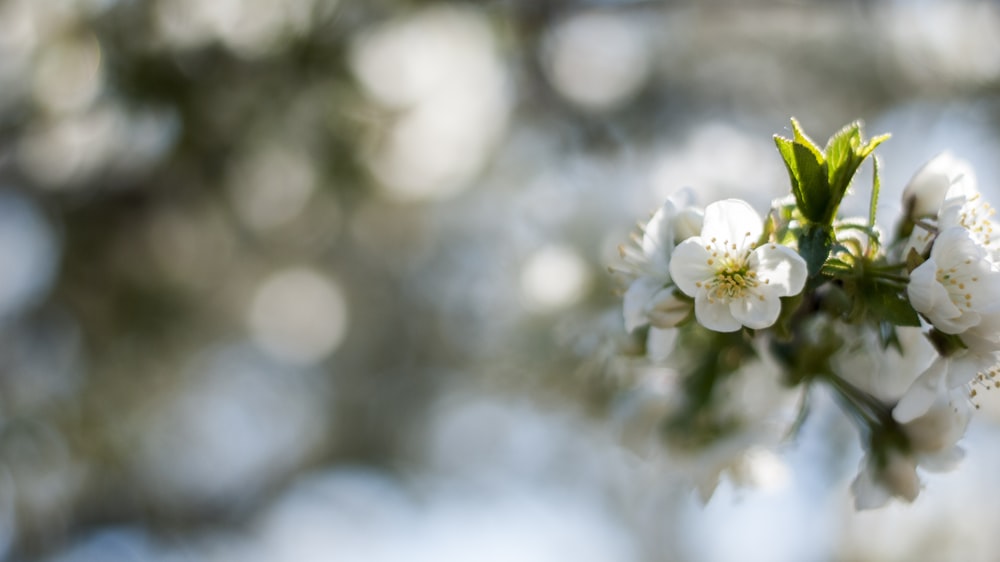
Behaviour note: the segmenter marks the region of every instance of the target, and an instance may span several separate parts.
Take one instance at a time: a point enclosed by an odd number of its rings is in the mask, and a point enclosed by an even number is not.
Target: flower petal
[[[807,267],[805,261],[795,250],[783,245],[769,243],[756,248],[750,256],[750,267],[757,272],[758,279],[762,281],[766,280],[770,286],[778,287],[782,290],[777,296],[792,296],[801,292],[804,287],[807,276]]]
[[[854,497],[855,510],[867,510],[880,508],[886,504],[891,497],[890,492],[882,485],[877,482],[874,474],[875,470],[874,463],[865,458],[861,462],[859,472],[851,486],[851,490]]]
[[[938,261],[941,267],[948,268],[961,265],[967,260],[980,260],[986,256],[986,250],[975,242],[967,229],[961,226],[956,226],[943,229],[935,239],[931,253],[931,257]]]
[[[647,355],[652,361],[659,362],[665,361],[673,351],[678,334],[677,328],[663,329],[651,327],[647,337],[647,344],[646,349]]]
[[[674,245],[674,239],[672,223],[676,212],[673,202],[668,199],[646,224],[644,228],[641,243],[643,254],[652,270],[658,272],[667,270]]]
[[[695,296],[699,291],[697,283],[707,281],[715,275],[715,270],[708,263],[712,256],[705,248],[702,238],[694,237],[686,240],[677,246],[674,250],[670,265],[670,273],[673,281],[681,291],[690,296]]]
[[[938,328],[947,333],[960,333],[970,326],[961,327],[954,324],[962,314],[961,310],[954,305],[945,287],[937,280],[936,275],[938,265],[934,259],[930,258],[911,272],[909,282],[907,286],[907,293],[911,303],[915,310],[924,315]]]
[[[952,449],[964,435],[971,417],[971,407],[965,389],[955,389],[939,396],[937,400],[926,413],[902,426],[909,442],[911,451],[931,459]]]
[[[690,301],[682,300],[676,296],[674,289],[670,287],[661,290],[652,296],[646,307],[646,314],[650,325],[660,328],[670,328],[674,327],[690,315],[692,308]]]
[[[715,238],[720,242],[727,242],[740,245],[746,240],[755,243],[763,231],[763,224],[760,216],[747,202],[736,199],[726,199],[708,205],[705,210],[701,238],[708,240]]]
[[[731,311],[729,303],[725,303],[718,301],[710,301],[706,290],[700,290],[695,297],[695,313],[697,321],[705,327],[711,330],[721,332],[733,332],[739,330],[743,325],[735,319]]]
[[[781,311],[781,302],[777,293],[773,289],[749,294],[745,298],[733,300],[730,304],[730,312],[735,319],[748,328],[759,329],[767,328],[775,323]]]
[[[998,357],[993,353],[983,353],[970,349],[950,358],[944,386],[949,389],[957,388],[973,381],[979,373],[985,373],[996,367]]]
[[[892,411],[894,420],[901,423],[907,423],[925,414],[942,395],[946,394],[945,379],[948,369],[948,359],[939,357],[917,378]]]
[[[654,295],[663,288],[665,281],[653,276],[641,276],[633,281],[625,293],[623,299],[623,314],[626,331],[631,332],[637,328],[648,323],[647,305]]]

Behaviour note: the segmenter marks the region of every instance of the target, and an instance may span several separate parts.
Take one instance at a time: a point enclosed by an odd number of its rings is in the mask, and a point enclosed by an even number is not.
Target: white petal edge
[[[709,204],[705,210],[701,238],[708,240],[715,238],[720,242],[725,241],[739,245],[747,238],[755,243],[763,231],[763,225],[761,217],[747,202],[737,199],[726,199]]]
[[[658,271],[667,269],[674,244],[674,240],[672,224],[676,210],[669,199],[653,216],[646,224],[643,230],[641,245],[644,256],[652,267]]]
[[[711,330],[719,332],[733,332],[739,330],[743,325],[732,315],[729,303],[723,303],[718,301],[710,302],[706,290],[700,290],[695,297],[695,315],[698,322],[705,327]]]
[[[664,281],[652,276],[643,276],[634,280],[623,295],[623,317],[626,331],[630,333],[639,327],[648,323],[646,312],[647,305],[656,293],[662,289]]]
[[[694,237],[686,240],[677,246],[674,250],[670,265],[670,274],[673,281],[681,291],[690,296],[695,296],[699,291],[697,283],[707,281],[715,275],[715,270],[707,262],[712,256],[705,248],[702,238]]]
[[[769,285],[780,287],[782,291],[779,296],[793,296],[801,292],[804,287],[807,276],[807,266],[804,260],[795,250],[783,245],[768,243],[756,248],[751,255],[751,268],[755,269],[759,280],[768,279]]]
[[[900,423],[907,423],[925,414],[946,390],[944,384],[948,369],[948,359],[939,357],[922,373],[918,377],[896,405],[892,413],[894,419]]]
[[[910,302],[916,311],[925,314],[934,309],[936,303],[942,299],[948,299],[947,292],[936,279],[937,264],[934,259],[930,258],[917,267],[910,273],[907,291]]]
[[[781,310],[781,302],[777,293],[773,289],[749,295],[745,298],[735,300],[730,303],[730,311],[733,317],[744,326],[754,329],[763,329],[771,326],[776,322]]]

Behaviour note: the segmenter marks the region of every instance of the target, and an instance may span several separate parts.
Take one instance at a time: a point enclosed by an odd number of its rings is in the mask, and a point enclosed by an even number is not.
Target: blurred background
[[[967,458],[958,472],[930,477],[918,502],[856,515],[847,489],[862,456],[854,430],[822,394],[798,441],[751,458],[755,486],[743,490],[724,482],[705,508],[683,476],[690,459],[642,458],[626,447],[616,415],[629,368],[615,282],[607,271],[631,230],[677,188],[693,186],[704,204],[721,197],[743,197],[761,210],[787,190],[787,178],[770,136],[788,133],[792,115],[820,142],[850,120],[864,119],[868,134],[894,133],[882,149],[882,224],[891,228],[902,187],[919,165],[944,148],[973,163],[986,196],[1000,202],[1000,8],[993,2],[777,2],[282,0],[0,0],[0,555],[11,561],[655,561],[994,560],[1000,540],[989,528],[1000,512],[1000,436],[988,397],[966,440]],[[845,209],[865,210],[867,190],[861,189]]]

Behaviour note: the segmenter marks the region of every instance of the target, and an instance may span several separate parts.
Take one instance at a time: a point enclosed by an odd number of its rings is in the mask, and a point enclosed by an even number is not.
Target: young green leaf
[[[791,123],[793,131],[793,141],[797,144],[801,145],[809,150],[814,156],[818,163],[822,164],[824,161],[824,154],[816,143],[804,133],[798,121],[793,116],[791,119]]]
[[[872,138],[862,147],[854,151],[863,159],[870,155],[874,150],[878,146],[883,142],[891,137],[891,134],[886,133]]]
[[[876,217],[877,206],[879,197],[880,187],[879,165],[879,161],[876,156],[873,160],[873,180],[869,209],[868,224],[870,231],[874,232]]]
[[[813,222],[820,222],[826,210],[830,205],[832,195],[822,161],[817,159],[815,153],[807,146],[796,142],[793,146],[793,151],[799,175],[800,187],[803,197],[804,207],[799,208],[806,218]]]
[[[854,150],[860,142],[860,122],[855,122],[846,126],[830,138],[824,150],[826,157],[828,169],[831,173],[839,169],[845,165],[850,157],[854,154]],[[831,174],[830,179],[832,185],[834,179]]]
[[[814,279],[821,271],[823,265],[829,255],[833,240],[833,236],[828,227],[817,225],[807,225],[800,234],[798,244],[800,254],[806,262],[809,277]]]

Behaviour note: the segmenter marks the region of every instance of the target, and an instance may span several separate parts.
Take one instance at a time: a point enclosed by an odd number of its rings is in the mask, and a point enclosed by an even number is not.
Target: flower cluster
[[[947,470],[956,466],[964,454],[958,444],[968,426],[979,390],[1000,386],[1000,230],[968,164],[946,153],[934,158],[915,174],[903,191],[903,214],[891,239],[875,225],[880,183],[875,149],[888,135],[863,140],[859,123],[845,127],[820,148],[792,120],[793,138],[774,137],[789,173],[791,194],[774,202],[763,217],[749,203],[733,198],[698,206],[690,189],[670,197],[622,251],[627,284],[622,303],[625,329],[643,343],[645,372],[658,373],[653,410],[654,422],[643,425],[674,459],[711,458],[704,472],[712,476],[698,487],[710,491],[727,467],[739,467],[749,451],[775,444],[773,430],[760,440],[760,427],[780,427],[783,436],[794,434],[796,415],[774,405],[777,396],[799,396],[782,404],[804,404],[805,389],[814,384],[826,386],[859,429],[865,454],[852,488],[857,509],[877,508],[893,497],[912,502],[922,488],[917,470]],[[873,161],[868,217],[842,217],[838,209],[863,161]],[[729,391],[738,380],[741,390],[736,409]],[[748,399],[768,406],[753,408]]]

